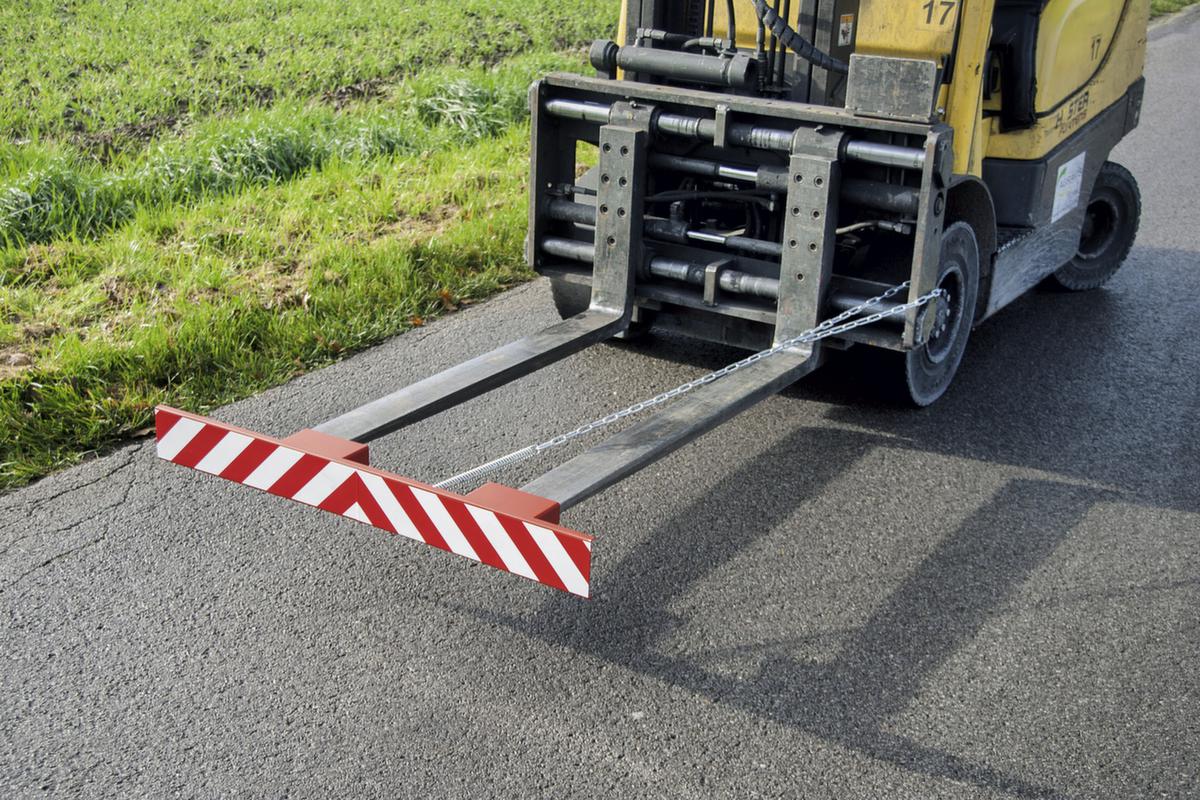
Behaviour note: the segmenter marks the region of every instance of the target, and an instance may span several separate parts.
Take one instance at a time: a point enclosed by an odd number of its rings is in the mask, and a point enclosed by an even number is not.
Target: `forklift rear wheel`
[[[978,243],[973,229],[966,222],[956,222],[945,229],[942,238],[937,286],[947,292],[949,297],[940,301],[942,307],[926,306],[930,313],[937,313],[939,317],[929,338],[923,345],[906,352],[893,354],[893,367],[902,373],[903,398],[914,406],[926,407],[938,400],[950,386],[961,362],[974,321],[979,282],[980,262]]]
[[[589,283],[572,281],[560,278],[550,278],[551,290],[556,308],[561,318],[566,319],[586,311],[590,305],[591,287]],[[625,332],[618,334],[615,338],[627,341],[635,340],[648,332],[651,326],[648,317],[649,312],[644,309],[637,309],[641,319],[632,322]]]
[[[1075,257],[1052,275],[1053,282],[1063,289],[1077,291],[1098,288],[1112,278],[1127,257],[1138,232],[1141,207],[1140,193],[1135,178],[1126,168],[1113,162],[1106,162],[1102,167],[1091,195],[1081,233],[1079,247]]]

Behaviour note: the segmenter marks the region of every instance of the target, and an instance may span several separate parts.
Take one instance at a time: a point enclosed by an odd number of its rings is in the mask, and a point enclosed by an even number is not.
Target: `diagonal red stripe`
[[[155,417],[155,421],[156,439],[161,440],[181,418],[181,415],[163,410],[156,410]]]
[[[585,580],[590,583],[591,552],[583,541],[576,537],[554,532],[557,537]]]
[[[260,439],[254,439],[246,447],[220,474],[222,478],[239,483],[243,483],[256,468],[279,447],[275,443]]]
[[[358,504],[372,525],[376,527],[395,534],[396,530],[381,507],[375,499],[358,473],[356,472],[353,478],[357,483],[359,493]]]
[[[296,463],[267,490],[270,493],[290,499],[330,461],[311,454],[304,454]]]
[[[359,474],[355,472],[346,479],[343,484],[326,498],[318,507],[326,511],[344,516],[349,509],[357,503],[372,526],[394,533],[396,533],[386,515],[370,493]]]
[[[359,500],[361,481],[357,473],[352,473],[346,480],[316,507],[338,515],[342,515]]]
[[[545,584],[563,591],[567,591],[566,587],[554,568],[546,558],[521,521],[501,513],[496,513],[496,516],[541,583]]]
[[[438,497],[455,523],[471,545],[482,562],[499,570],[508,571],[507,567],[467,509],[464,503],[454,499],[439,495]]]
[[[399,482],[385,479],[386,483],[417,531],[428,544],[453,553],[407,485]]]
[[[175,463],[186,467],[193,468],[223,439],[227,431],[219,427],[211,425],[205,425],[192,439],[172,460]]]

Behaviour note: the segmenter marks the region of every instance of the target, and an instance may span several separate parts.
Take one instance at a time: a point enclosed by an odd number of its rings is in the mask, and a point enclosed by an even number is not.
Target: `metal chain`
[[[483,478],[495,472],[528,459],[629,417],[666,403],[677,397],[800,344],[807,344],[844,333],[920,307],[945,294],[945,289],[936,289],[912,301],[859,317],[865,311],[909,288],[910,282],[906,281],[841,313],[800,334],[698,378],[568,431],[543,442],[520,449],[437,483],[436,487],[445,489],[478,482]]]

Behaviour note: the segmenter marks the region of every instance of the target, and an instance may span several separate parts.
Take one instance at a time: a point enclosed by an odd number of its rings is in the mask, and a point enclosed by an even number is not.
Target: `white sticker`
[[[843,14],[840,18],[838,41],[838,45],[842,47],[848,46],[852,43],[855,17],[855,14]]]
[[[1051,223],[1055,222],[1073,210],[1078,206],[1082,187],[1086,155],[1086,151],[1058,168]]]

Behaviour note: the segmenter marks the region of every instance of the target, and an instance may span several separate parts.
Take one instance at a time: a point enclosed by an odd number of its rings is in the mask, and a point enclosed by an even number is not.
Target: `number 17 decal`
[[[961,0],[925,0],[921,6],[924,13],[923,18],[917,27],[935,29],[940,30],[953,25],[956,19],[955,13]]]

